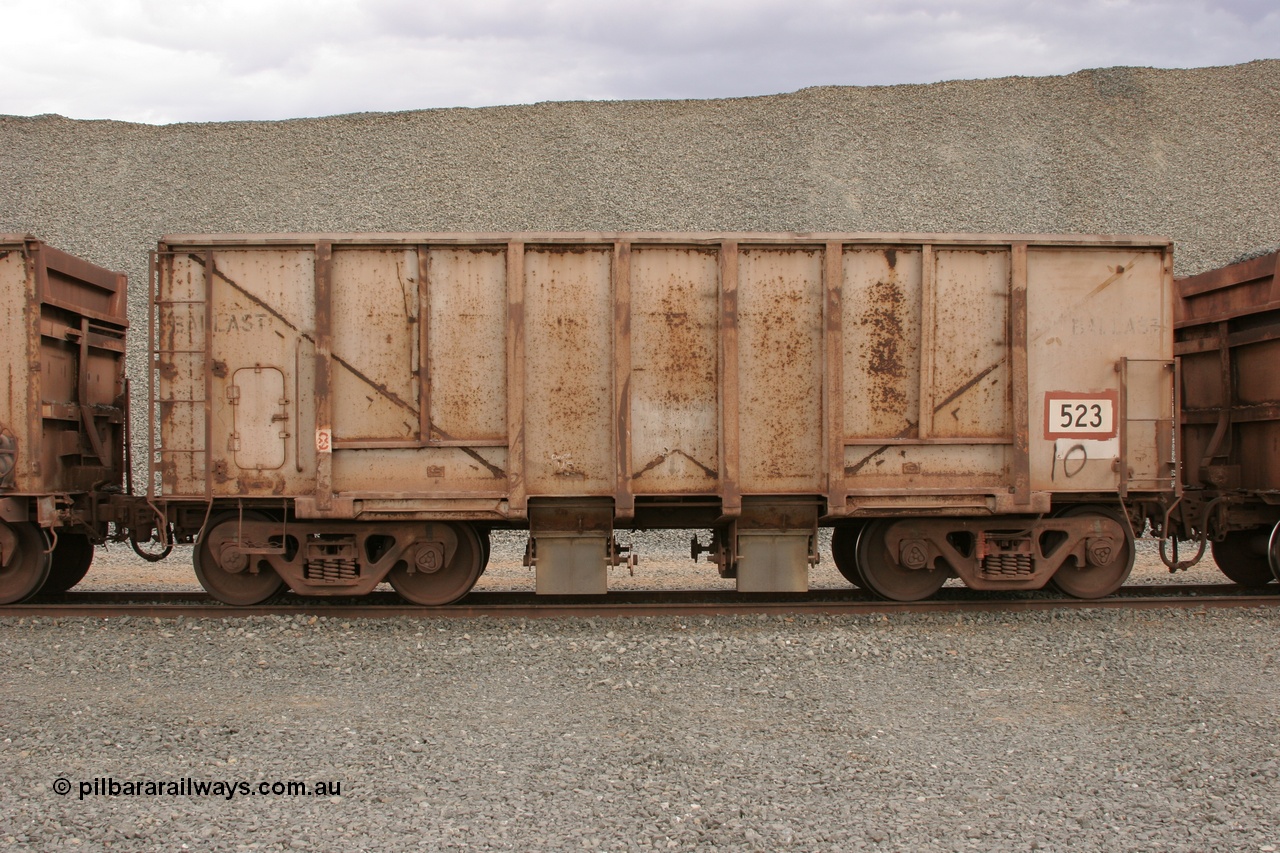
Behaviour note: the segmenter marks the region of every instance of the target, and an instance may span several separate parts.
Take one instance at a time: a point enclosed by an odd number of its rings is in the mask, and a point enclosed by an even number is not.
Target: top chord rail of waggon
[[[804,590],[821,526],[834,526],[833,557],[847,579],[889,599],[927,598],[952,576],[977,589],[1013,590],[1055,585],[1081,598],[1107,595],[1123,583],[1134,561],[1133,534],[1150,521],[1163,536],[1193,532],[1174,441],[1179,425],[1171,244],[1159,238],[948,234],[512,234],[178,235],[163,237],[152,262],[149,395],[148,494],[95,501],[86,536],[115,521],[112,535],[195,543],[195,569],[206,590],[229,604],[260,602],[286,585],[300,594],[358,596],[386,579],[409,601],[438,605],[466,595],[485,566],[491,529],[527,528],[538,593],[604,593],[610,566],[632,559],[613,536],[622,527],[711,530],[693,549],[744,592]]]

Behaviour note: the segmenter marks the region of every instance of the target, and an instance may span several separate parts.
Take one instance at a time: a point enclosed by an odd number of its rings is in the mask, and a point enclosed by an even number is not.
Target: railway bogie
[[[471,523],[438,521],[364,522],[307,521],[251,510],[220,512],[203,525],[196,535],[196,572],[203,586],[216,598],[230,604],[257,604],[275,595],[286,585],[299,594],[315,596],[357,596],[366,594],[386,580],[406,599],[425,606],[451,603],[467,593],[483,571],[487,553],[487,532],[482,536]]]
[[[92,564],[94,556],[94,543],[87,534],[65,530],[59,533],[50,554],[50,573],[41,588],[42,593],[60,593],[69,590],[81,581],[87,574]]]
[[[1046,518],[995,516],[984,518],[879,518],[858,526],[839,526],[832,536],[832,555],[840,572],[851,582],[887,599],[909,601],[932,596],[949,578],[958,577],[970,589],[1004,591],[1040,589],[1050,582],[1065,593],[1082,598],[1098,598],[1113,593],[1132,571],[1135,553],[1130,525],[1119,512],[1104,506],[1072,505]]]

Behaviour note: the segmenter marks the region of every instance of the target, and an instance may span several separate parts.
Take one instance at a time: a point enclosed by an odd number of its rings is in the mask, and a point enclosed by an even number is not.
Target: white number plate
[[[1070,392],[1048,392],[1045,398],[1045,438],[1050,439],[1077,437],[1095,439],[1117,436],[1117,393],[1113,391],[1088,393]]]

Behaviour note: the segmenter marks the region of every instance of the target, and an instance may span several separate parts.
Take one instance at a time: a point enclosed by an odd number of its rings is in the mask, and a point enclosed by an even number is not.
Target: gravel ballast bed
[[[1,620],[6,723],[0,753],[0,846],[16,849],[411,849],[856,849],[1274,850],[1279,845],[1280,723],[1275,611],[1087,611],[1014,615],[578,620],[519,622],[428,620],[348,621],[308,617],[237,620]],[[59,776],[77,783],[98,778],[342,782],[341,797],[99,797],[57,796],[50,787]]]

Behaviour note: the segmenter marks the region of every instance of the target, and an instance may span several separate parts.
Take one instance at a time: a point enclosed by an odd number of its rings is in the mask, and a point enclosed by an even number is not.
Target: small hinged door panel
[[[274,470],[284,465],[288,438],[288,406],[283,371],[273,367],[256,366],[236,370],[233,376],[233,386],[228,389],[228,397],[232,404],[234,423],[234,439],[232,446],[236,465],[241,469]]]

